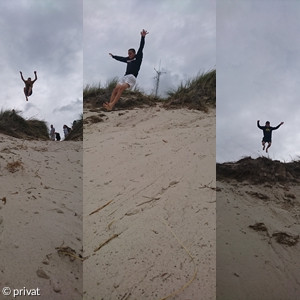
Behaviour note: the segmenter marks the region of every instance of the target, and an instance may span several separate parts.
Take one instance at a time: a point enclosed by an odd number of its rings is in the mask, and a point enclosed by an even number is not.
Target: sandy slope
[[[56,247],[69,247],[76,252],[75,256],[81,254],[82,248],[82,142],[48,142],[21,140],[0,134],[0,181],[1,185],[0,198],[0,256],[0,288],[6,287],[21,289],[34,289],[39,288],[41,296],[37,299],[82,299],[82,262],[78,259],[71,261],[69,256],[59,255]],[[22,299],[31,299],[34,297],[22,297]],[[12,299],[11,296],[4,299]]]
[[[190,285],[182,290],[177,296],[168,298],[187,300],[215,299],[215,111],[208,114],[197,111],[181,110],[167,110],[155,107],[105,113],[102,117],[103,122],[85,124],[84,134],[84,256],[88,258],[84,262],[84,299],[152,299],[161,299],[177,291],[191,281]],[[91,116],[100,114],[84,111],[85,120],[91,120]]]
[[[228,181],[217,182],[217,293],[217,299],[224,300],[298,300],[300,293],[300,243],[292,245],[299,238],[300,226],[300,189],[299,184],[288,182],[284,184],[251,184],[245,181],[239,182],[228,179]],[[277,232],[281,234],[283,238],[281,242],[277,241],[276,236]],[[290,234],[291,238],[285,239],[285,234]]]

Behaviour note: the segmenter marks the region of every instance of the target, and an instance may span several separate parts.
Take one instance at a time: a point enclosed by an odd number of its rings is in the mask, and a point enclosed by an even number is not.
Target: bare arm
[[[34,71],[35,78],[33,82],[35,82],[37,79],[37,73],[38,72]]]
[[[22,79],[24,83],[26,83],[24,79],[21,71],[20,70],[21,79]]]

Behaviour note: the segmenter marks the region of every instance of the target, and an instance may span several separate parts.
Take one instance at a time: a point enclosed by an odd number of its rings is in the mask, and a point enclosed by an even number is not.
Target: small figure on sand
[[[51,123],[50,130],[50,139],[53,141],[55,141],[55,137],[56,137],[55,133],[55,129],[53,125]]]
[[[64,138],[65,137],[66,138],[71,131],[71,128],[66,125],[63,125]]]
[[[145,42],[145,37],[148,33],[144,28],[141,32],[141,37],[140,46],[137,52],[132,48],[128,50],[128,56],[126,57],[117,56],[109,53],[110,56],[115,59],[122,62],[127,63],[126,73],[119,81],[113,91],[109,102],[104,102],[103,106],[106,110],[111,111],[120,98],[124,90],[129,88],[132,89],[136,83],[136,79],[138,75],[142,61],[143,57],[143,50]]]
[[[21,78],[25,84],[24,90],[25,98],[26,96],[26,101],[28,101],[28,97],[32,95],[32,91],[34,82],[37,80],[37,73],[38,72],[34,71],[35,79],[32,81],[30,77],[26,80],[24,80],[21,70],[20,72]]]
[[[262,131],[263,129],[263,136],[264,134],[262,141],[263,150],[265,150],[265,144],[268,143],[268,145],[266,149],[267,154],[268,153],[268,149],[271,147],[272,139],[272,132],[273,130],[277,130],[284,122],[281,122],[278,126],[274,127],[272,127],[271,128],[270,123],[268,120],[265,124],[265,126],[260,126],[259,119],[257,122],[258,129],[259,127]]]
[[[60,141],[61,140],[60,133],[56,132],[55,133],[56,141]]]

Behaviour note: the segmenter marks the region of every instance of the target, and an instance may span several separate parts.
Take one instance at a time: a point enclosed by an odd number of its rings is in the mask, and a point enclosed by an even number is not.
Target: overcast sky
[[[83,12],[81,0],[10,0],[0,2],[0,79],[2,86],[0,90],[0,110],[13,109],[22,111],[22,116],[26,118],[36,118],[46,121],[48,125],[52,124],[63,138],[63,124],[69,125],[82,114],[83,63],[82,58],[82,20]],[[34,79],[34,71],[37,71],[38,80],[34,83],[33,94],[26,103],[23,91],[24,84],[20,77],[19,71],[23,72],[24,79],[30,77]]]
[[[217,0],[217,158],[217,162],[235,161],[245,156],[259,157],[263,154],[261,147],[262,131],[255,126],[258,119],[263,126],[267,120],[271,122],[271,126],[277,126],[281,121],[285,122],[278,130],[273,131],[272,146],[269,150],[269,158],[285,161],[299,158],[300,154],[300,98],[300,58],[300,41],[299,37],[300,27],[300,1],[294,0],[285,1],[279,0]]]
[[[138,51],[141,30],[145,29],[150,32],[146,37],[143,62],[137,80],[138,87],[148,94],[154,91],[155,83],[154,78],[156,74],[154,68],[158,70],[161,61],[161,71],[166,71],[166,74],[161,75],[159,94],[164,95],[167,90],[178,87],[181,82],[194,77],[198,74],[216,68],[216,0],[132,0],[122,1],[116,0],[104,1],[84,0],[84,86],[98,84],[105,85],[111,78],[123,76],[127,65],[111,58],[108,54],[110,52],[115,55],[126,56],[129,48],[134,48]]]

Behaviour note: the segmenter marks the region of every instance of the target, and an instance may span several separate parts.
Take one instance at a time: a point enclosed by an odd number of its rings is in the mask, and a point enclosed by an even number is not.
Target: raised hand
[[[149,32],[143,29],[141,32],[141,34],[144,38]]]

